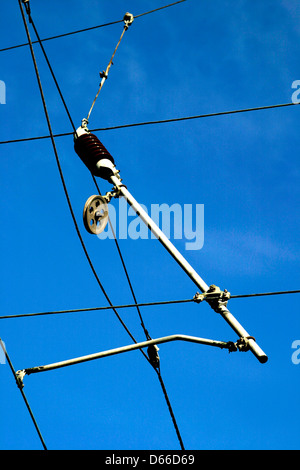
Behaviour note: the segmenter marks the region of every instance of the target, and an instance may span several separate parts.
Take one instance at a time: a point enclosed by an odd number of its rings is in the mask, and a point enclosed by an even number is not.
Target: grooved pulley
[[[86,201],[83,212],[83,217],[84,225],[86,229],[89,233],[98,235],[103,232],[108,222],[109,215],[108,210],[108,206],[106,200],[101,196],[97,195],[93,195]]]

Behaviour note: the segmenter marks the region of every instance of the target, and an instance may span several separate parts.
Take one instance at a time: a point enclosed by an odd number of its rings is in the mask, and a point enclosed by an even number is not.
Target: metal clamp
[[[127,30],[131,24],[132,24],[134,20],[134,16],[130,13],[127,12],[124,16],[123,20],[125,25],[125,29]]]
[[[103,70],[103,71],[99,73],[101,79],[105,78],[106,80],[108,77],[108,73],[107,72]]]
[[[107,192],[104,196],[102,196],[107,202],[108,203],[110,202],[112,198],[118,198],[122,195],[121,192],[120,188],[123,187],[127,188],[126,187],[126,186],[121,184],[119,185],[114,187],[111,191]]]
[[[26,371],[24,370],[20,370],[16,372],[16,382],[19,389],[23,389],[24,385],[23,380],[26,374]]]
[[[29,19],[29,22],[32,23],[31,13],[31,9],[29,0],[22,0],[27,14]]]
[[[225,306],[226,307],[229,300],[231,296],[227,289],[223,291],[218,287],[214,285],[211,285],[207,291],[202,294],[201,295],[198,291],[195,295],[193,299],[196,303],[200,303],[205,300],[206,300],[213,309],[214,310],[218,313],[220,313],[220,308]]]
[[[254,337],[250,336],[246,336],[248,337],[241,337],[236,343],[237,348],[242,352],[246,352],[250,350],[249,340],[253,340],[256,341]]]
[[[154,345],[150,345],[147,349],[149,359],[151,364],[155,369],[159,368],[160,362],[160,358],[158,353],[159,349],[156,344],[152,344]]]

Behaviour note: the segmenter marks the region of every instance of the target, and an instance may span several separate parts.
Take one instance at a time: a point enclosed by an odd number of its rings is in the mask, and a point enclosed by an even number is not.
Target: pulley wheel
[[[91,196],[86,202],[84,207],[83,216],[84,225],[86,229],[89,233],[98,235],[103,232],[108,222],[108,206],[105,199],[101,196],[97,195],[95,196]]]

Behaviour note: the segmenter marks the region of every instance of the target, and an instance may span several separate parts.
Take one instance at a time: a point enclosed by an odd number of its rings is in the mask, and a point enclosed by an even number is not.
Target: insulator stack
[[[111,169],[104,166],[106,165],[101,165],[101,160],[109,160],[114,166],[114,159],[97,137],[97,136],[91,133],[85,133],[80,136],[76,138],[74,147],[76,152],[83,162],[91,172],[94,176],[98,176],[108,180],[111,175]]]

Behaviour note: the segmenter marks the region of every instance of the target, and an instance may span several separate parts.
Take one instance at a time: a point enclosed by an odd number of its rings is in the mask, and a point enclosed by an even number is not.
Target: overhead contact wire
[[[32,25],[38,41],[43,53],[52,76],[69,119],[74,131],[76,132],[76,128],[63,95],[46,52],[44,48],[39,35],[36,27],[30,13],[30,22]],[[134,299],[135,304],[137,304],[137,300],[135,295],[123,257],[112,225],[110,219],[109,220],[110,226],[113,233],[114,238],[116,245],[127,279],[131,291]],[[119,41],[116,47],[112,56],[105,72],[105,78],[107,78],[110,69],[115,55],[125,32],[128,28],[125,26]],[[139,307],[137,305],[137,309],[141,320],[141,324],[143,328],[146,335],[147,339],[151,339],[145,327]],[[87,117],[87,121],[89,119],[91,112],[96,101],[102,88],[104,81],[102,80],[99,90],[94,101]],[[100,195],[101,195],[101,192],[94,176],[92,175],[93,180]]]
[[[119,47],[124,35],[128,28],[124,26],[121,36],[119,40],[108,65],[105,72],[102,73],[102,79],[97,93],[92,104],[86,119],[86,120],[88,124],[90,116],[95,104],[98,97],[104,84],[107,79],[111,66],[112,66],[114,57]]]
[[[176,433],[180,443],[181,449],[184,450],[183,442],[180,433],[170,401],[161,375],[160,368],[155,368],[148,357],[147,357],[142,349],[140,350],[153,367],[158,376],[174,427]],[[62,94],[54,73],[45,51],[42,45],[38,34],[33,22],[29,6],[25,7],[28,14],[30,23],[32,24],[52,75],[72,125],[75,131],[75,127]],[[106,70],[103,74],[103,77],[97,94],[94,100],[86,120],[88,122],[90,115],[104,83],[107,78],[110,69],[115,55],[124,35],[132,21],[130,18],[130,22],[126,22],[123,31]],[[136,298],[120,248],[114,233],[114,238],[127,279],[131,291],[135,302],[137,304]],[[144,330],[147,340],[151,339],[151,338],[145,326],[139,307],[137,307],[138,312],[141,320],[141,324]],[[85,251],[87,253],[85,246],[81,237],[77,223],[73,215],[73,219]],[[117,313],[119,319],[133,340],[136,342],[135,340]],[[49,118],[49,122],[48,126],[51,135],[53,136]],[[94,176],[92,175],[99,193],[101,194]],[[112,305],[105,292],[103,291],[111,306]],[[87,256],[94,271],[91,261],[88,255]],[[69,207],[72,207],[68,196]],[[110,223],[112,231],[113,229],[112,224]],[[56,151],[57,158],[59,161],[57,152]],[[70,213],[74,213],[72,209]],[[100,281],[96,274],[96,278]],[[32,53],[33,51],[32,47],[31,45]],[[61,171],[61,176],[63,176]],[[64,186],[66,188],[65,183]]]
[[[65,109],[74,132],[76,133],[76,128],[65,100],[63,94],[59,85],[52,67],[47,55],[47,54],[41,40],[35,25],[31,15],[30,16],[30,23],[31,23],[37,38],[37,42],[38,42],[41,48],[46,61],[51,74],[59,94]]]
[[[156,367],[152,364],[154,370],[158,377],[160,384],[169,412],[181,449],[181,450],[185,450],[184,444],[181,435],[174,412],[162,377],[160,363],[160,361],[158,367]],[[121,261],[134,301],[136,306],[143,330],[147,340],[151,340],[151,337],[145,325],[137,300],[128,271],[126,267],[124,259],[122,254],[120,248],[113,226],[109,218],[110,229],[111,228],[115,242]],[[96,180],[93,175],[93,179],[100,196],[101,193]]]
[[[141,325],[144,331],[145,335],[147,339],[151,339],[151,338],[145,325],[139,306],[137,300],[127,268],[117,239],[113,225],[109,217],[108,221],[110,226],[119,256],[126,276],[131,293],[137,309],[138,313],[141,323]],[[101,197],[101,191],[93,174],[92,176],[93,180],[99,194]]]
[[[124,22],[122,18],[121,20],[118,20],[90,27],[74,31],[41,39],[42,42],[48,41],[65,37],[101,28]],[[144,13],[134,16],[134,18],[138,18],[158,11],[184,2],[187,0],[183,0],[176,2]],[[29,43],[23,43],[25,44],[20,44],[0,49],[0,52],[2,52],[19,48],[29,45]],[[32,44],[36,44],[40,42],[38,41],[32,41]]]
[[[45,115],[55,156],[61,180],[67,201],[74,224],[78,237],[80,241],[86,257],[94,275],[105,297],[109,304],[112,308],[118,319],[128,334],[135,343],[138,343],[127,327],[114,307],[101,282],[97,274],[87,250],[80,232],[76,219],[69,196],[62,170],[53,134],[50,120],[47,108],[43,90],[37,64],[34,53],[30,35],[24,12],[21,4],[21,0],[18,0],[21,11],[24,24],[28,40],[30,46],[31,54],[37,79]],[[141,350],[144,356],[148,359],[143,350]]]
[[[47,450],[47,448],[44,440],[36,420],[30,406],[25,394],[23,390],[23,388],[19,381],[12,363],[5,346],[3,342],[0,337],[0,345],[14,377],[17,385],[21,393],[22,397],[24,401],[31,418],[38,435],[44,449],[45,450]]]
[[[110,306],[89,308],[74,309],[54,311],[47,312],[29,313],[12,315],[0,316],[0,320],[22,318],[39,316],[54,315],[73,313],[87,312],[107,310],[113,308],[120,309],[141,307],[158,306],[162,306],[176,304],[190,303],[194,303],[195,299],[193,298],[190,299],[162,301],[142,303],[128,304],[114,306]],[[287,295],[296,294],[300,294],[300,290],[293,290],[291,291],[287,291],[264,293],[249,294],[239,295],[231,295],[229,299],[251,298],[267,296]],[[214,296],[210,296],[211,300]]]
[[[288,103],[273,105],[235,110],[197,115],[184,117],[167,119],[163,120],[148,121],[136,123],[132,123],[107,127],[97,128],[91,130],[91,132],[99,132],[115,130],[137,127],[170,123],[201,119],[229,115],[252,112],[259,111],[296,106],[300,104],[300,102],[291,102]],[[33,141],[51,138],[47,135],[45,136],[40,136],[10,140],[4,141],[0,141],[0,144],[8,144]],[[63,137],[72,135],[72,133],[61,133],[59,134],[54,134],[55,138],[59,137]]]

